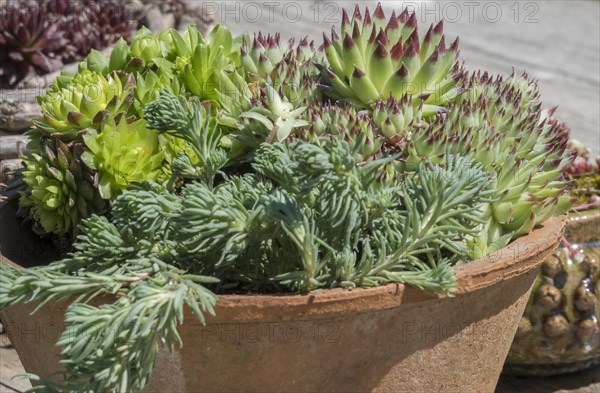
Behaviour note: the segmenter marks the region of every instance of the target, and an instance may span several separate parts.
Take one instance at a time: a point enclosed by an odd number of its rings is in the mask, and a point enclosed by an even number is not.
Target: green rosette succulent
[[[297,137],[302,140],[315,141],[333,139],[338,139],[345,140],[353,149],[358,143],[360,146],[360,153],[364,160],[373,155],[381,151],[382,146],[385,142],[385,138],[381,134],[380,129],[373,121],[370,115],[365,111],[359,111],[353,105],[347,104],[342,105],[329,103],[314,103],[305,113],[305,119],[309,125],[296,133]]]
[[[171,33],[172,42],[176,50],[175,69],[180,76],[187,90],[193,95],[203,100],[209,100],[218,101],[218,92],[222,91],[228,87],[222,79],[224,71],[234,71],[240,64],[240,39],[234,39],[230,31],[223,26],[217,25],[205,39],[195,27],[190,26],[183,36],[173,29]]]
[[[372,112],[373,121],[380,129],[381,134],[392,144],[396,144],[404,142],[409,136],[409,126],[414,125],[423,124],[422,104],[416,108],[413,107],[412,100],[409,96],[405,96],[398,100],[391,97],[385,101],[377,101]]]
[[[281,91],[290,102],[296,104],[306,99],[314,100],[319,93],[318,84],[320,72],[315,64],[317,60],[323,61],[322,52],[315,51],[314,42],[309,42],[307,38],[303,38],[296,46],[294,39],[290,39],[285,46],[281,44],[280,34],[264,35],[260,33],[254,37],[251,45],[248,35],[244,36],[241,51],[241,60],[244,76],[248,82],[255,82],[263,84],[268,83],[276,89]]]
[[[462,70],[460,64],[456,62],[458,54],[458,39],[447,48],[443,31],[443,22],[431,26],[423,39],[419,41],[416,13],[409,14],[407,8],[397,17],[394,11],[388,21],[379,3],[372,17],[367,7],[363,17],[357,5],[352,21],[344,10],[343,14],[340,37],[333,29],[331,39],[324,34],[323,48],[328,65],[322,67],[324,81],[329,87],[328,92],[335,98],[351,100],[356,104],[368,105],[391,96],[398,100],[407,94],[413,97],[414,105],[424,103],[423,113],[432,114],[463,90],[456,88],[456,81],[461,78]]]
[[[27,187],[20,200],[21,207],[28,209],[35,222],[39,224],[45,233],[67,234],[75,230],[80,221],[94,213],[100,213],[104,211],[106,206],[105,202],[100,196],[98,189],[98,175],[83,162],[82,157],[84,150],[82,144],[74,142],[66,144],[57,139],[44,139],[40,150],[24,157],[25,170],[23,172],[23,180]]]
[[[385,101],[377,101],[372,111],[359,109],[350,103],[339,103],[321,102],[307,103],[308,109],[305,113],[305,118],[309,125],[295,134],[301,139],[312,140],[327,138],[340,138],[345,140],[353,147],[360,137],[360,152],[365,160],[372,158],[380,158],[385,155],[395,155],[403,149],[410,136],[411,127],[423,124],[421,106],[414,108],[410,97],[405,96],[399,102],[392,97]]]
[[[124,191],[130,183],[148,180],[157,180],[164,157],[159,147],[158,135],[156,131],[150,130],[146,127],[145,121],[141,119],[129,124],[123,117],[117,124],[112,118],[108,118],[102,125],[99,132],[93,129],[88,130],[83,137],[84,142],[88,150],[83,154],[82,158],[86,164],[97,171],[99,175],[99,182],[98,186],[101,197],[105,199],[110,199]]]
[[[283,141],[293,136],[293,132],[301,127],[307,126],[308,122],[304,119],[303,115],[306,110],[306,106],[297,106],[288,101],[283,95],[270,85],[266,85],[264,89],[260,89],[258,99],[253,99],[251,110],[239,114],[238,130],[230,135],[231,141],[230,153],[232,157],[238,157],[258,147],[262,142],[266,141],[270,143]]]
[[[519,79],[513,75],[506,79],[499,77],[494,78],[485,73],[476,73],[461,83],[469,92],[459,97],[446,113],[441,113],[430,123],[423,122],[418,126],[411,127],[404,158],[409,164],[416,165],[420,162],[440,163],[447,154],[470,155],[483,165],[488,173],[494,173],[497,179],[495,200],[482,215],[487,225],[480,237],[474,240],[473,249],[476,257],[487,254],[489,247],[501,248],[512,239],[527,233],[550,217],[566,211],[571,203],[563,175],[573,158],[566,149],[569,134],[564,124],[553,118],[554,109],[542,111],[537,84],[525,75]]]
[[[261,89],[258,82],[247,82],[237,70],[227,71],[222,70],[220,77],[221,84],[223,88],[217,92],[217,103],[221,110],[218,113],[218,120],[221,125],[232,128],[236,128],[240,121],[240,115],[245,112],[251,110],[260,97],[260,93]]]
[[[41,108],[42,117],[34,119],[33,123],[38,130],[45,134],[67,141],[75,139],[81,131],[89,127],[97,127],[103,119],[109,115],[116,117],[128,114],[134,95],[133,91],[134,80],[131,76],[124,85],[116,73],[106,76],[86,69],[72,77],[64,76],[56,81],[51,90],[45,96],[37,97]]]
[[[150,66],[155,64],[155,59],[159,58],[163,58],[163,45],[159,39],[154,37],[149,29],[142,27],[136,34],[129,48],[129,55],[131,58],[135,58],[143,60],[145,66]]]
[[[180,81],[167,73],[149,70],[146,73],[136,73],[136,83],[134,91],[134,98],[133,105],[135,109],[135,112],[138,117],[143,117],[143,110],[146,105],[155,100],[156,100],[162,91],[166,91],[172,94],[177,95],[184,94],[185,90]]]

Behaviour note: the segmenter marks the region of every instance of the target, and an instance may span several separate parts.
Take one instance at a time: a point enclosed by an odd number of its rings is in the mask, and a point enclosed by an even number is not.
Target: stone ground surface
[[[405,2],[384,0],[383,4],[388,14],[404,5],[415,7],[423,27],[444,17],[447,21],[445,28],[448,41],[458,34],[461,38],[461,56],[465,58],[470,69],[482,68],[494,73],[508,73],[513,65],[518,71],[527,70],[531,76],[539,79],[544,105],[551,106],[560,104],[557,115],[570,126],[573,136],[591,148],[595,156],[600,153],[600,3],[596,1],[471,1],[438,3],[421,1]],[[308,36],[320,44],[322,31],[339,24],[342,6],[353,8],[354,1],[331,2],[327,1],[275,1],[258,9],[255,2],[205,2],[206,11],[213,13],[217,21],[225,23],[237,34],[245,31],[282,32],[283,38]],[[528,378],[502,377],[495,393],[600,393],[600,367],[586,372],[553,378]],[[10,380],[12,376],[23,372],[16,352],[9,345],[5,334],[0,336],[0,393],[19,391],[27,388],[28,382],[20,380]],[[362,2],[374,6],[374,2]]]

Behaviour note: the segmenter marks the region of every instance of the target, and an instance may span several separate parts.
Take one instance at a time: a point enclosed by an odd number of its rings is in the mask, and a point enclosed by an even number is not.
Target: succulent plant
[[[391,96],[398,100],[407,94],[412,96],[414,105],[424,102],[424,114],[434,113],[437,109],[462,91],[455,87],[456,81],[462,77],[462,67],[456,62],[458,51],[458,39],[447,48],[443,32],[443,22],[431,26],[423,39],[419,40],[417,29],[417,17],[415,13],[409,14],[407,8],[398,16],[393,12],[388,21],[379,3],[372,17],[367,7],[363,16],[357,6],[351,21],[346,11],[343,12],[340,36],[333,30],[330,38],[324,34],[323,49],[329,65],[322,67],[325,84],[330,86],[329,93],[336,98],[347,99],[363,105],[368,105]]]
[[[295,136],[299,139],[304,140],[312,140],[314,141],[332,139],[341,139],[346,141],[353,147],[359,144],[361,148],[360,153],[365,161],[373,154],[380,152],[382,144],[386,142],[381,134],[381,130],[373,121],[367,112],[363,111],[358,111],[354,106],[349,104],[343,105],[328,103],[315,103],[309,107],[304,116],[308,125],[297,132]]]
[[[71,25],[68,36],[69,40],[73,43],[75,50],[69,61],[79,60],[87,56],[92,48],[99,50],[103,49],[113,44],[122,37],[128,41],[132,38],[133,33],[137,27],[141,13],[130,3],[117,0],[85,0],[73,2],[62,0],[54,0],[54,2],[66,3],[68,7],[66,11],[67,19],[66,23]]]
[[[476,72],[462,84],[469,92],[457,98],[456,103],[450,106],[447,113],[439,113],[434,121],[412,125],[404,159],[409,163],[425,161],[438,162],[447,154],[472,155],[490,173],[495,173],[497,177],[497,201],[491,204],[489,211],[483,214],[489,225],[479,239],[480,244],[473,248],[484,247],[481,255],[477,250],[475,256],[485,255],[488,245],[503,247],[510,239],[528,232],[551,215],[566,211],[571,203],[567,193],[567,185],[562,176],[573,157],[565,150],[569,136],[564,124],[552,118],[554,110],[542,111],[537,84],[525,75],[519,79],[513,75],[506,79]]]
[[[219,123],[230,128],[236,128],[240,120],[241,114],[252,109],[254,103],[259,100],[261,93],[261,89],[257,83],[251,82],[247,82],[237,70],[229,71],[221,70],[219,78],[223,87],[221,91],[217,91],[217,101],[221,110],[219,110],[217,115]]]
[[[218,100],[218,92],[227,88],[222,79],[222,71],[234,71],[240,64],[240,39],[234,40],[230,31],[218,24],[205,39],[194,27],[190,26],[182,36],[175,30],[171,30],[171,38],[177,56],[175,60],[176,67],[181,76],[185,86],[192,94],[204,100]]]
[[[69,51],[70,44],[65,32],[63,23],[59,21],[53,23],[48,17],[48,2],[25,1],[24,2],[8,1],[0,7],[0,83],[4,86],[13,86],[25,77],[48,73],[59,69],[63,64],[63,54]]]
[[[26,0],[24,1],[5,1],[0,9],[0,82],[4,85],[13,86],[26,77],[44,74],[59,70],[64,64],[82,59],[94,48],[103,49],[117,41],[121,37],[129,38],[137,24],[136,16],[126,4],[117,0],[86,0],[75,2],[64,0]]]
[[[86,69],[72,77],[59,78],[45,96],[41,96],[37,99],[41,107],[42,117],[34,119],[33,123],[37,129],[46,134],[54,136],[67,141],[75,139],[80,132],[90,126],[98,126],[102,120],[109,114],[116,117],[126,115],[133,100],[133,87],[134,81],[131,77],[124,85],[116,74],[106,76]]]
[[[100,293],[120,294],[115,303],[97,308],[76,302],[67,309],[67,331],[82,331],[93,325],[101,335],[126,318],[116,341],[60,338],[66,381],[43,381],[42,391],[141,391],[149,381],[159,342],[174,344],[185,304],[204,322],[204,312],[212,313],[216,291],[306,292],[318,289],[403,283],[429,292],[448,293],[457,285],[453,265],[488,254],[570,206],[564,174],[573,157],[566,151],[568,132],[551,110],[542,111],[536,84],[527,77],[491,78],[486,72],[468,76],[457,59],[458,40],[447,48],[440,22],[419,40],[415,14],[404,12],[387,20],[379,4],[373,15],[356,10],[351,20],[344,10],[340,36],[334,31],[318,51],[306,40],[281,44],[279,35],[234,36],[220,25],[204,38],[193,26],[182,34],[172,29],[154,36],[142,29],[130,44],[120,39],[109,57],[92,50],[74,77],[62,76],[41,102],[43,117],[35,121],[28,187],[22,204],[36,207],[48,230],[62,231],[82,216],[81,211],[62,210],[61,221],[45,212],[63,201],[76,199],[41,175],[60,173],[54,166],[66,167],[53,150],[80,149],[73,156],[95,178],[93,199],[110,200],[110,216],[94,215],[82,221],[74,253],[50,266],[18,271],[0,263],[0,309],[22,301],[80,299]],[[549,285],[541,291],[540,305],[553,311],[561,299]],[[558,313],[547,319],[547,334],[558,338],[565,321]],[[591,307],[590,294],[580,289],[576,302],[581,310]],[[587,318],[579,320],[581,334],[594,334]],[[139,326],[146,326],[148,334],[139,335]]]
[[[90,129],[83,137],[87,149],[82,156],[83,161],[90,167],[97,171],[99,175],[98,190],[103,199],[110,199],[124,191],[130,183],[147,180],[154,180],[158,177],[160,168],[163,162],[163,155],[159,148],[157,131],[147,130],[144,120],[137,120],[130,124],[123,117],[118,123],[112,118],[107,118],[100,127],[100,131]]]
[[[308,125],[294,134],[298,139],[307,140],[312,140],[334,138],[342,138],[353,146],[358,139],[365,139],[361,143],[361,154],[365,161],[375,158],[379,158],[396,154],[403,150],[410,138],[411,128],[425,125],[420,106],[414,109],[410,97],[405,96],[400,100],[396,100],[392,97],[384,101],[377,101],[372,110],[361,110],[350,103],[336,103],[315,101],[306,103],[308,109],[304,115]]]
[[[276,90],[271,86],[267,84],[264,89],[258,89],[258,99],[254,99],[252,105],[253,107],[249,110],[240,114],[238,127],[239,131],[232,135],[231,156],[236,157],[246,153],[250,150],[257,148],[262,142],[266,141],[270,143],[276,141],[280,142],[291,136],[294,130],[309,125],[302,116],[307,107],[294,105]]]
[[[160,40],[154,37],[149,29],[145,28],[141,28],[136,34],[129,48],[129,55],[133,58],[137,58],[143,60],[145,65],[153,65],[156,58],[163,58],[163,48]]]
[[[32,217],[43,229],[46,233],[67,234],[75,230],[80,221],[94,213],[102,213],[106,206],[100,195],[98,189],[98,175],[83,162],[84,147],[79,143],[74,142],[66,144],[56,139],[44,139],[41,151],[25,157],[24,162],[26,168],[23,173],[23,179],[29,190],[20,199],[20,206],[29,209]]]
[[[136,82],[134,92],[134,101],[133,103],[136,115],[143,118],[143,110],[146,105],[157,99],[161,92],[168,92],[177,95],[183,94],[185,90],[178,79],[174,78],[170,75],[163,73],[150,70],[145,72],[136,74]]]
[[[319,93],[318,84],[320,72],[315,63],[323,55],[315,50],[313,41],[309,42],[307,38],[302,39],[296,46],[294,39],[290,39],[285,46],[281,44],[280,35],[264,35],[260,33],[253,38],[252,45],[248,36],[244,36],[241,51],[241,61],[245,80],[262,84],[267,83],[279,91],[294,105],[306,99],[314,100]]]

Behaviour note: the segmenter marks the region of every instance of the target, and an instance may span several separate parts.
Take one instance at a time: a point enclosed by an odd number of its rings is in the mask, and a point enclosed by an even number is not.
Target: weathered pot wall
[[[221,296],[216,309],[217,317],[209,318],[206,328],[197,324],[190,313],[180,330],[185,346],[174,354],[162,353],[148,392],[458,392],[493,392],[519,320],[525,307],[539,265],[558,243],[565,219],[557,218],[548,221],[544,226],[497,253],[458,269],[459,286],[454,298],[430,297],[412,288],[394,285],[370,289],[321,291],[307,296]],[[30,317],[31,306],[13,306],[2,313],[2,319],[27,371],[43,375],[58,370],[57,350],[52,344],[61,329],[64,306],[56,305]]]

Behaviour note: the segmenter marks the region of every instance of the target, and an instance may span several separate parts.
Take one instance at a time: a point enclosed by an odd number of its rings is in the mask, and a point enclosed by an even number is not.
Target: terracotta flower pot
[[[504,371],[508,374],[523,375],[554,375],[578,371],[600,364],[600,329],[598,319],[600,315],[600,229],[600,209],[572,214],[565,229],[565,237],[571,243],[572,251],[562,246],[557,250],[543,263],[541,271],[536,280],[532,294],[518,328],[516,336],[508,355]]]
[[[431,296],[404,285],[390,285],[369,289],[317,291],[307,295],[221,295],[216,308],[216,317],[208,318],[205,328],[198,324],[190,312],[180,330],[185,346],[172,354],[162,352],[148,392],[437,392],[493,392],[540,265],[552,252],[560,240],[566,218],[549,219],[543,226],[496,253],[458,268],[458,287],[453,297]],[[63,314],[67,304],[52,304],[31,315],[32,305],[10,307],[0,316],[27,372],[48,375],[60,369],[58,361],[59,349],[54,344],[63,328]],[[24,231],[13,219],[9,209],[0,209],[1,234],[17,241]],[[20,252],[22,260],[12,259],[22,265],[36,258],[31,252]],[[3,262],[9,263],[11,258],[2,248]],[[21,244],[25,251],[32,250],[33,243]],[[13,255],[19,255],[18,248],[12,247]]]

